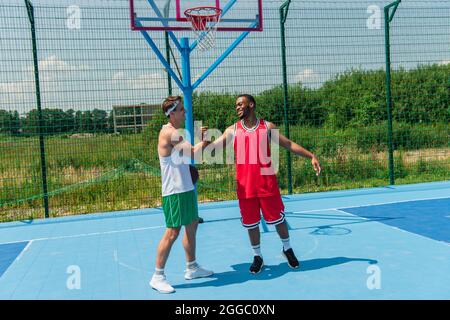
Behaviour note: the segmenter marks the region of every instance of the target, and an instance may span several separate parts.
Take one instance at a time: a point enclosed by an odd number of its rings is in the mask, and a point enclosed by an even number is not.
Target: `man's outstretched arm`
[[[321,171],[320,163],[315,155],[309,151],[298,144],[292,141],[280,133],[278,133],[277,137],[279,137],[278,141],[274,141],[279,143],[279,145],[293,153],[300,156],[311,159],[311,162],[317,175],[319,175]],[[273,130],[278,128],[272,123],[268,122],[267,123],[269,130]],[[272,139],[274,136],[272,133]]]
[[[166,132],[167,137],[172,145],[177,151],[182,152],[183,155],[188,155],[192,159],[196,158],[203,150],[208,144],[208,142],[203,140],[195,145],[191,145],[189,141],[185,140],[178,131],[176,129]],[[206,126],[201,128],[202,136],[206,131]]]
[[[208,146],[209,149],[220,150],[221,150],[226,147],[226,145],[232,141],[234,129],[234,125],[230,126],[229,126],[221,136],[210,143]]]

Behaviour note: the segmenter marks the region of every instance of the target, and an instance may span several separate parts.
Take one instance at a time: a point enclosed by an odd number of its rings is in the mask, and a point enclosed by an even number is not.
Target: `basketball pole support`
[[[173,31],[166,31],[167,37],[171,39],[180,53],[182,69],[182,79],[179,79],[168,61],[161,52],[146,30],[140,30],[141,34],[162,64],[171,78],[173,79],[183,94],[186,113],[185,128],[187,133],[187,137],[191,145],[195,145],[194,127],[193,108],[192,103],[194,91],[234,50],[249,34],[250,30],[244,31],[235,40],[197,80],[192,85],[190,57],[192,52],[196,48],[198,44],[197,40],[193,41],[191,45],[188,38],[181,38],[179,42]],[[139,20],[135,20],[136,27],[143,27]],[[230,9],[231,5],[222,10],[224,15]],[[257,26],[258,22],[253,22],[249,27],[249,29]],[[161,12],[154,7],[156,13],[162,18]],[[196,186],[195,187],[196,199],[198,196]],[[194,158],[190,163],[195,164]],[[204,221],[202,218],[199,219],[200,223]]]
[[[198,86],[219,66],[248,35],[251,31],[245,31],[230,45],[202,75],[192,84],[190,61],[190,55],[197,45],[197,40],[190,44],[188,38],[181,38],[179,42],[171,30],[167,32],[180,53],[182,65],[182,78],[180,80],[168,62],[146,30],[139,30],[144,38],[156,55],[170,76],[175,82],[182,92],[184,99],[184,104],[186,112],[186,120],[185,127],[188,133],[190,142],[193,146],[194,144],[193,111],[192,102],[193,93]],[[136,20],[136,26],[143,27],[138,20]],[[255,21],[249,28],[253,28],[257,25]]]

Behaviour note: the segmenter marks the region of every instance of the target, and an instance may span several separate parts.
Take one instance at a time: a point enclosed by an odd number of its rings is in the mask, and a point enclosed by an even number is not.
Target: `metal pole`
[[[194,146],[194,125],[192,100],[193,90],[191,79],[191,75],[190,56],[191,50],[188,38],[181,38],[180,43],[182,50],[181,49],[182,69],[182,79],[183,89],[184,105],[186,112],[185,128],[189,136],[189,142]],[[197,188],[194,184],[195,190],[196,202],[198,198]],[[203,223],[203,218],[199,217],[199,223]],[[194,164],[194,159],[191,159],[191,164]]]
[[[171,62],[170,57],[170,49],[169,36],[167,32],[165,32],[165,37],[166,55],[166,59],[169,66],[170,66]],[[172,79],[169,73],[167,73],[168,89],[168,95],[171,96],[172,96],[173,89],[172,88]]]
[[[169,66],[171,65],[170,56],[170,48],[169,35],[167,31],[164,32],[165,36],[166,58],[167,62]],[[169,73],[167,73],[168,89],[168,95],[171,96],[173,91],[172,88],[172,79]],[[165,5],[163,9],[165,19],[169,17],[170,7],[170,0],[168,0]]]
[[[280,15],[281,42],[282,64],[283,84],[284,106],[284,116],[285,136],[290,140],[289,123],[288,117],[289,103],[288,89],[287,72],[286,53],[285,32],[285,23],[287,18],[289,7],[291,0],[287,0],[279,9]],[[286,150],[287,164],[288,186],[288,194],[292,194],[292,163],[290,151]]]
[[[44,127],[41,103],[39,73],[38,63],[37,48],[35,31],[35,27],[34,10],[33,6],[29,0],[25,0],[28,15],[31,27],[32,41],[33,52],[34,68],[35,81],[36,95],[36,99],[38,112],[39,126],[38,125],[39,133],[40,154],[41,162],[41,166],[42,178],[43,192],[44,196],[43,198],[45,213],[45,218],[49,218],[49,204],[48,199],[47,176],[46,166],[45,149],[45,143],[43,133],[43,125]]]
[[[398,6],[402,0],[398,0],[388,5],[384,9],[384,14],[385,44],[386,66],[386,97],[387,105],[388,127],[388,151],[390,186],[395,184],[394,164],[393,147],[393,137],[392,114],[392,107],[391,84],[391,71],[390,48],[390,23],[394,16]],[[392,7],[394,8],[391,14],[390,11]]]
[[[189,40],[188,38],[180,38],[180,44],[182,48],[181,56],[182,62],[182,79],[183,87],[184,105],[186,113],[185,127],[190,137],[189,138],[191,144],[194,145],[194,138],[193,117],[192,98],[193,90],[191,80],[190,55],[191,49],[190,51]]]

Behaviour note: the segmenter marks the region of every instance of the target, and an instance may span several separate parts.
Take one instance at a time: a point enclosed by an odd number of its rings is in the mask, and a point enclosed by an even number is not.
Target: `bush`
[[[443,124],[435,124],[434,126],[426,125],[416,125],[405,123],[393,123],[393,144],[394,150],[400,149],[403,150],[414,150],[423,148],[442,147],[448,147],[449,143],[450,126]],[[370,126],[364,129],[360,129],[356,137],[356,144],[359,149],[364,152],[372,150],[380,151],[388,149],[388,138],[387,125],[385,126]]]

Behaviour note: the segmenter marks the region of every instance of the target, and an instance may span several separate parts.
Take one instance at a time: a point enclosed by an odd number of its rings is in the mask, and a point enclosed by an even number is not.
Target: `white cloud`
[[[85,71],[90,69],[89,66],[85,65],[70,65],[66,62],[60,59],[55,55],[53,55],[39,62],[39,66],[40,70],[45,71]]]
[[[294,78],[296,82],[312,82],[317,79],[317,74],[311,69],[304,69],[304,70],[296,75],[295,76]]]
[[[72,65],[67,62],[62,60],[55,55],[52,55],[38,62],[38,66],[40,74],[40,78],[44,81],[53,79],[57,76],[66,75],[73,72],[78,72],[90,70],[90,67],[86,65]],[[33,74],[34,70],[33,66],[29,66],[23,70],[28,73],[25,78],[31,77],[29,73]]]
[[[160,88],[164,87],[165,79],[161,74],[157,73],[153,73],[151,74],[144,74],[140,75],[133,79],[129,79],[126,81],[129,87],[133,89],[153,89]]]
[[[24,80],[24,81],[9,82],[5,83],[0,83],[0,93],[16,94],[21,93],[25,91],[29,91],[34,83],[33,81],[28,81]]]
[[[47,92],[57,92],[58,85],[58,80],[70,76],[72,73],[85,71],[91,69],[86,65],[73,65],[60,59],[56,55],[52,55],[38,62],[39,70],[40,85],[43,101],[46,98],[52,98],[52,96],[46,96]],[[28,66],[23,69],[21,80],[0,83],[0,91],[2,103],[11,104],[16,104],[35,100],[35,93],[34,70],[34,66]]]
[[[113,74],[112,80],[118,81],[116,80],[122,80],[124,77],[124,73],[122,72],[117,72]]]
[[[438,63],[440,65],[446,65],[450,64],[450,60],[443,60]]]
[[[0,109],[9,108],[15,105],[20,105],[26,103],[33,103],[35,98],[35,92],[34,81],[28,80],[21,81],[16,81],[12,82],[0,83]]]

